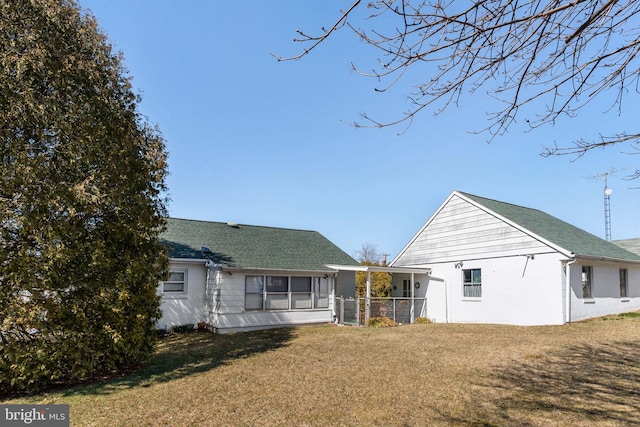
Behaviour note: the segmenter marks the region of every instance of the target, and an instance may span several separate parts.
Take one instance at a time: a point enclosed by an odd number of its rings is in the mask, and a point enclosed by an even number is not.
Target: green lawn
[[[162,339],[157,353],[143,370],[131,375],[99,383],[31,397],[1,401],[5,403],[69,403],[71,408],[71,424],[75,426],[249,426],[272,425],[295,426],[441,426],[628,426],[640,424],[640,316],[614,316],[562,326],[546,327],[522,327],[487,325],[417,324],[393,328],[371,329],[327,325],[224,335],[190,333]]]

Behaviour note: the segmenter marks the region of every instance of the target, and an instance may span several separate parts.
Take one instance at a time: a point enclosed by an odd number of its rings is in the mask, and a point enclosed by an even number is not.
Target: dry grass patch
[[[11,401],[38,403],[70,403],[72,425],[89,426],[193,426],[315,425],[446,426],[569,426],[580,425],[613,426],[638,425],[640,421],[640,316],[611,316],[602,319],[556,327],[522,327],[487,325],[419,324],[393,328],[372,329],[326,326],[294,328],[225,335],[194,333],[175,336],[162,341],[156,355],[145,369],[130,376],[84,387]]]

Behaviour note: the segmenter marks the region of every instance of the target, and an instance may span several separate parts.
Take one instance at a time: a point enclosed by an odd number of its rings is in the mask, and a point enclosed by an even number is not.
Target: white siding
[[[218,309],[215,315],[216,321],[213,326],[217,332],[222,333],[266,328],[321,323],[328,323],[333,321],[334,278],[330,276],[326,278],[321,276],[321,280],[329,284],[329,307],[320,309],[282,310],[253,310],[245,311],[245,274],[240,271],[220,271],[218,277]],[[286,276],[318,276],[318,273],[312,273],[284,271],[256,271],[246,274],[255,275]]]
[[[463,260],[467,259],[499,257],[518,255],[525,253],[547,253],[552,252],[551,248],[514,227],[457,196],[453,196],[420,232],[394,263],[397,266],[425,265],[429,263]]]
[[[280,327],[332,322],[333,315],[331,310],[302,310],[298,311],[250,311],[240,314],[228,314],[219,316],[216,331],[219,333],[223,333],[262,329],[274,327]]]
[[[173,262],[172,260],[170,268],[175,269],[186,270],[187,274],[187,290],[185,295],[172,295],[168,293],[163,295],[161,304],[162,316],[158,323],[158,329],[168,329],[174,326],[188,325],[189,324],[197,325],[197,323],[206,321],[206,305],[205,294],[206,270],[204,263],[200,264]],[[158,291],[162,296],[162,284],[159,283]]]
[[[245,275],[238,272],[221,271],[219,274],[219,279],[218,283],[219,289],[219,295],[218,316],[223,315],[244,312],[245,292]]]
[[[219,332],[228,332],[284,326],[331,322],[334,317],[334,308],[333,301],[335,296],[334,277],[330,275],[324,276],[317,273],[282,271],[256,271],[249,274],[254,275],[309,276],[320,276],[322,281],[328,285],[329,306],[327,308],[280,311],[245,311],[245,273],[240,271],[222,271],[218,269],[209,270],[210,289],[207,293],[207,269],[203,263],[183,262],[172,260],[170,269],[187,272],[187,292],[183,295],[164,293],[161,304],[162,316],[158,323],[159,329],[169,329],[173,326],[192,324],[196,325],[201,322],[205,322]],[[160,282],[158,292],[162,295],[162,285]],[[342,279],[347,283],[348,276]],[[207,303],[207,297],[213,300]]]

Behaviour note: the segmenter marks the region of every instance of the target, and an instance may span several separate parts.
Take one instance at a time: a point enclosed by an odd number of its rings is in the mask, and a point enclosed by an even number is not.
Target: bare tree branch
[[[363,4],[356,0],[330,28],[318,36],[310,36],[298,31],[303,37],[295,41],[312,44],[298,55],[287,58],[275,56],[278,60],[299,60],[342,27],[350,28],[355,35],[381,52],[378,62],[371,72],[353,64],[353,69],[361,75],[373,78],[383,85],[375,90],[383,92],[408,78],[407,70],[429,65],[425,80],[411,83],[414,89],[408,97],[411,107],[395,120],[377,120],[364,113],[362,123],[353,123],[359,127],[384,127],[405,123],[409,125],[417,114],[427,107],[435,107],[436,114],[460,102],[463,95],[483,91],[502,106],[496,111],[489,111],[489,125],[478,132],[488,132],[490,140],[507,132],[521,114],[525,105],[539,110],[535,116],[525,118],[530,129],[553,123],[561,116],[572,117],[593,100],[612,92],[615,96],[610,109],[616,107],[620,114],[623,100],[631,93],[637,94],[640,81],[640,2],[629,0],[483,0],[471,1],[435,0],[373,0],[366,4],[370,18],[359,21],[354,12]],[[624,143],[637,148],[640,143],[640,133],[625,133],[603,136],[591,141],[580,138],[569,146],[547,149],[543,155],[580,155],[589,150]]]
[[[297,55],[289,57],[280,57],[270,52],[270,55],[277,59],[279,61],[283,61],[298,60],[307,55],[312,50],[325,40],[334,32],[341,28],[347,22],[347,18],[352,11],[357,7],[361,0],[356,0],[341,16],[328,30],[323,30],[323,34],[319,36],[310,36],[304,33],[300,29],[295,31],[303,38],[299,39],[294,39],[295,42],[312,42],[312,45],[301,53]]]

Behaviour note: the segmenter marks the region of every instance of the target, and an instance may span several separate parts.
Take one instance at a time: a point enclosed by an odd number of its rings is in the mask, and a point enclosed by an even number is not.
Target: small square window
[[[166,281],[163,282],[162,289],[163,293],[172,294],[186,293],[187,289],[187,269],[183,270],[171,270],[169,277]]]

